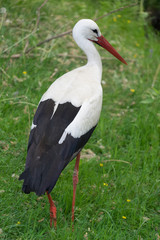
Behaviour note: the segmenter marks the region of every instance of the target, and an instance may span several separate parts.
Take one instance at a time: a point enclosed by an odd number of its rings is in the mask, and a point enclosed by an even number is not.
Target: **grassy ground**
[[[0,163],[0,239],[48,239],[93,239],[100,240],[105,239],[118,240],[131,239],[158,240],[160,236],[160,179],[159,175],[160,163],[160,149],[159,145],[160,129],[160,72],[159,57],[160,53],[159,38],[146,23],[142,9],[138,6],[121,11],[97,21],[102,33],[127,61],[129,66],[123,65],[102,49],[98,48],[103,59],[103,85],[104,93],[103,108],[99,124],[92,137],[86,147],[80,164],[79,179],[79,184],[77,188],[75,229],[73,233],[71,226],[72,182],[72,176],[74,165],[74,161],[64,170],[52,193],[58,212],[57,232],[49,227],[49,206],[46,196],[38,197],[33,193],[27,196],[21,192],[22,182],[16,180],[24,168],[29,130],[34,113],[41,96],[53,81],[64,73],[84,64],[85,60],[73,57],[82,54],[72,39],[71,35],[51,41],[34,49],[29,55],[23,55],[16,59],[11,58],[12,55],[22,53],[28,43],[28,48],[34,46],[39,42],[51,36],[71,29],[79,18],[94,18],[102,15],[110,11],[128,4],[128,0],[108,1],[78,1],[50,0],[41,10],[40,22],[37,31],[34,31],[37,17],[36,11],[43,1],[12,0],[2,0],[1,6],[7,9],[6,15],[1,7],[0,11],[0,21],[1,34],[0,51],[8,50],[0,56],[0,67],[1,80],[0,89]],[[58,54],[65,54],[64,58]],[[86,150],[90,153],[86,157]]]

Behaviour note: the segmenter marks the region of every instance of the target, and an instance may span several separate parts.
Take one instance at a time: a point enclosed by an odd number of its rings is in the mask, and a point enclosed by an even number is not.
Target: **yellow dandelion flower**
[[[131,20],[127,20],[128,24],[132,23],[131,22]]]
[[[121,15],[117,15],[118,18],[121,18]]]
[[[104,186],[108,186],[108,184],[107,183],[103,183]]]
[[[25,71],[23,71],[23,74],[26,75],[28,73]]]
[[[116,22],[117,20],[117,18],[115,17],[113,17],[113,21]]]
[[[137,54],[133,54],[135,55],[132,57],[136,58],[137,56]]]
[[[136,43],[136,46],[139,47],[141,45],[138,43]]]
[[[126,219],[126,216],[122,216],[123,219]]]
[[[98,164],[101,166],[99,167],[103,167],[103,163]]]
[[[19,221],[18,220],[17,225],[20,225],[22,223]]]
[[[129,199],[125,200],[128,202],[131,202],[131,200]]]
[[[135,89],[130,89],[130,92],[134,93],[135,91]]]

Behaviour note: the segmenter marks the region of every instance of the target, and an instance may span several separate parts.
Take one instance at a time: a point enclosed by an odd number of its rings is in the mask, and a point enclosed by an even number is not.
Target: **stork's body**
[[[46,191],[51,205],[51,222],[53,217],[56,226],[56,209],[50,195],[50,193],[57,181],[60,174],[70,161],[77,156],[73,180],[74,192],[73,196],[72,217],[72,221],[74,218],[74,213],[75,191],[78,180],[78,171],[80,155],[81,150],[89,139],[97,124],[99,119],[102,105],[102,89],[101,85],[102,67],[100,56],[93,44],[95,42],[104,47],[123,62],[125,63],[124,59],[118,54],[104,38],[101,34],[97,24],[90,20],[83,19],[79,21],[75,26],[73,30],[73,37],[81,49],[86,53],[88,60],[87,64],[63,75],[53,83],[42,97],[34,117],[29,138],[27,158],[25,171],[21,174],[20,179],[24,179],[23,190],[26,193],[33,191],[38,195],[43,195]]]

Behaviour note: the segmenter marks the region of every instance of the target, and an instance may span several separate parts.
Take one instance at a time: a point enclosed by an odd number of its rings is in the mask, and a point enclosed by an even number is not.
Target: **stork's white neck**
[[[90,40],[86,39],[82,36],[77,36],[79,37],[74,36],[74,38],[78,46],[83,50],[87,57],[88,61],[86,66],[94,66],[92,67],[97,68],[98,73],[100,77],[100,81],[101,80],[102,72],[102,64],[100,56],[97,50],[94,45]]]

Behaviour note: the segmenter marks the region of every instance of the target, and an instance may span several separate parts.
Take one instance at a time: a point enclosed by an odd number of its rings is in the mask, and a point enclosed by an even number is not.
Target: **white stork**
[[[73,37],[75,41],[87,56],[88,61],[87,64],[83,66],[66,73],[55,81],[44,94],[41,99],[34,117],[29,138],[28,147],[25,170],[20,176],[19,179],[24,181],[22,191],[27,194],[31,192],[35,192],[39,196],[47,193],[50,205],[50,226],[53,220],[55,228],[56,226],[56,208],[50,194],[56,183],[63,169],[76,157],[76,162],[73,177],[73,190],[72,213],[72,221],[74,221],[74,212],[76,188],[78,181],[78,171],[79,167],[80,153],[85,144],[86,144],[98,123],[101,111],[102,103],[102,89],[101,85],[102,65],[100,56],[93,43],[96,43],[101,46],[125,64],[127,64],[125,61],[101,34],[99,28],[95,22],[89,19],[82,19],[76,23],[73,29]]]

